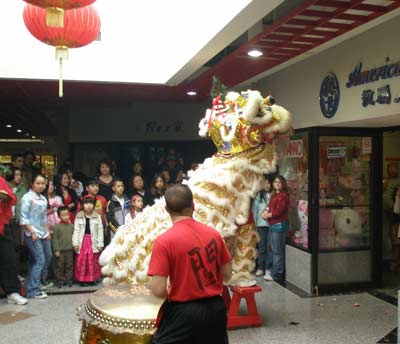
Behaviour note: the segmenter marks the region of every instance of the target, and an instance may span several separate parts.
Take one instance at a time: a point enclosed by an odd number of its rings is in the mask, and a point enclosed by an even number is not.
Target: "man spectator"
[[[36,158],[34,153],[30,151],[26,151],[23,155],[24,164],[22,169],[23,171],[23,178],[24,186],[28,188],[29,188],[33,177],[42,171],[39,170],[41,169],[36,168],[33,164]],[[29,183],[26,186],[25,183]]]
[[[223,291],[223,281],[228,282],[232,274],[231,257],[220,234],[215,230],[193,219],[193,194],[187,185],[174,185],[165,192],[166,208],[171,217],[173,224],[171,228],[155,240],[148,272],[148,275],[153,276],[151,289],[153,294],[161,298],[167,298],[161,309],[161,319],[152,344],[173,343],[200,343],[214,344],[228,343],[227,330],[227,316],[225,304],[221,295]],[[170,286],[166,286],[169,277]]]

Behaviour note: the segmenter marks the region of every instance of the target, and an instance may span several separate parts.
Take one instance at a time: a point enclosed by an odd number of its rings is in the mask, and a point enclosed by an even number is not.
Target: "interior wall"
[[[98,109],[71,109],[69,117],[69,142],[74,143],[105,142],[174,141],[199,140],[198,131],[198,124],[200,119],[204,117],[206,108],[210,106],[210,101],[202,103],[198,102],[176,103],[134,103],[127,107]]]
[[[398,29],[400,25],[400,17],[397,17],[331,48],[265,78],[259,81],[256,86],[265,94],[272,94],[277,99],[277,103],[287,108],[293,114],[293,124],[295,128],[302,128],[314,126],[341,125],[349,121],[364,120],[374,118],[382,118],[400,113],[400,103],[394,103],[393,98],[400,96],[400,77],[395,77],[349,88],[345,88],[348,76],[361,61],[363,65],[363,71],[385,65],[387,56],[393,63],[400,61],[400,51],[398,47]],[[330,73],[335,73],[338,79],[340,87],[340,103],[336,115],[330,119],[325,118],[321,113],[319,101],[319,94],[322,81]],[[366,89],[375,89],[390,84],[392,92],[392,104],[362,107],[362,91]],[[385,121],[381,120],[380,126],[385,126]],[[362,122],[357,124],[362,127]]]

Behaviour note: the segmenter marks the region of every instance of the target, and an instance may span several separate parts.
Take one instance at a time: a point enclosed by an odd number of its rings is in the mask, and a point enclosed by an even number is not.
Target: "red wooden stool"
[[[256,292],[260,292],[262,288],[258,286],[244,287],[230,286],[230,290],[232,291],[232,299],[230,296],[228,288],[224,287],[223,297],[225,301],[228,311],[228,329],[233,329],[239,327],[256,326],[260,326],[262,322],[256,306],[254,295]],[[239,315],[238,313],[242,297],[246,300],[248,314],[244,315]]]

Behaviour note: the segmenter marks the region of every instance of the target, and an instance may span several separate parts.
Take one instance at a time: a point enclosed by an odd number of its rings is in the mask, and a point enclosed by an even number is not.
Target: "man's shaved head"
[[[169,211],[173,213],[179,214],[183,213],[186,209],[192,209],[193,201],[193,197],[192,193],[190,189],[187,185],[180,184],[174,185],[169,187],[166,191],[165,196],[166,205]]]

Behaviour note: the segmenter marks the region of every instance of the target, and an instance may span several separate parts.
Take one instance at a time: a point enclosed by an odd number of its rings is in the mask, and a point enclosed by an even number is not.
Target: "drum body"
[[[87,304],[81,305],[78,309],[78,315],[82,322],[82,326],[79,344],[150,344],[155,330],[155,323],[159,309],[164,301],[152,295],[147,286],[125,285],[126,284],[104,288],[99,290],[92,295]]]

